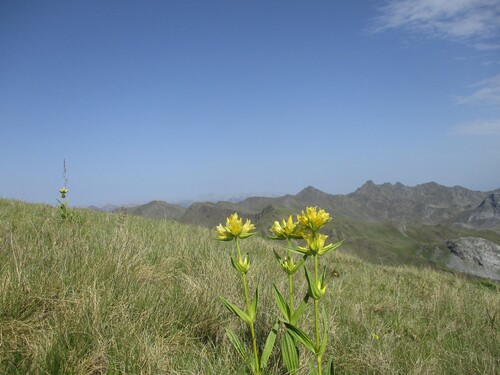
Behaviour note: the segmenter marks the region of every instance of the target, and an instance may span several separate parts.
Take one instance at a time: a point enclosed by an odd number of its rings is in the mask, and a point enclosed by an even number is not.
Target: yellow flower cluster
[[[276,235],[271,239],[288,239],[293,238],[298,239],[302,238],[301,228],[298,223],[293,221],[292,215],[290,215],[287,220],[283,219],[281,224],[276,220],[273,225],[269,230]]]
[[[317,207],[307,207],[306,212],[302,211],[302,214],[297,216],[297,219],[301,225],[309,229],[314,232],[318,230],[331,220],[330,214],[323,209],[319,209],[319,211]]]
[[[251,233],[249,232],[255,229],[255,227],[248,218],[243,225],[243,219],[239,218],[237,212],[229,216],[226,220],[226,225],[219,224],[216,228],[218,240],[225,241],[229,241],[238,238],[244,239],[253,235],[256,234],[255,232]]]

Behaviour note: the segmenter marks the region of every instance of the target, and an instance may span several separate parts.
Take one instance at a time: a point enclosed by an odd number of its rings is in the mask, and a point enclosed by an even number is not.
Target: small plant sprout
[[[248,218],[244,225],[242,220],[236,212],[227,218],[225,227],[221,224],[216,227],[217,239],[221,241],[232,241],[236,249],[236,257],[231,256],[231,262],[235,270],[241,275],[246,308],[246,312],[224,298],[220,297],[227,308],[241,319],[249,326],[252,340],[253,352],[253,362],[249,357],[242,343],[235,333],[227,327],[226,330],[227,335],[233,345],[246,364],[253,373],[258,375],[266,368],[269,357],[274,346],[278,328],[278,323],[274,325],[267,339],[260,358],[257,347],[257,342],[255,332],[255,321],[257,313],[259,292],[257,287],[253,301],[250,301],[246,276],[250,268],[250,263],[248,255],[242,256],[240,245],[240,240],[245,239],[256,234],[256,232],[250,232],[256,228]]]

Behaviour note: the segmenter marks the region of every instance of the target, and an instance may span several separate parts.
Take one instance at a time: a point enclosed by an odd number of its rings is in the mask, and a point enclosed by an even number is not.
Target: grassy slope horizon
[[[378,264],[390,264],[394,265],[405,264],[428,266],[445,269],[449,251],[444,241],[465,237],[479,237],[500,244],[500,232],[489,229],[478,229],[461,227],[448,222],[436,223],[406,223],[393,219],[374,220],[357,214],[336,213],[335,202],[324,198],[325,194],[321,192],[317,200],[309,198],[305,201],[292,196],[286,203],[277,201],[272,198],[254,197],[242,204],[228,202],[208,203],[198,203],[181,214],[169,204],[159,201],[153,201],[143,205],[120,211],[128,214],[159,219],[175,219],[187,224],[195,224],[211,228],[224,221],[230,213],[237,212],[251,219],[264,237],[269,233],[268,229],[273,222],[300,212],[307,205],[318,205],[333,213],[334,221],[325,227],[326,233],[335,239],[346,239],[342,252],[360,257],[365,260]]]
[[[223,306],[219,298],[222,295],[233,301],[241,301],[238,276],[229,264],[230,245],[214,241],[214,230],[167,221],[159,221],[123,215],[74,210],[75,220],[61,221],[57,207],[0,199],[0,373],[67,373],[86,374],[113,373],[136,374],[232,374],[243,370],[224,332],[225,325],[244,336],[246,330]],[[496,374],[500,369],[500,289],[497,283],[467,278],[461,275],[420,267],[375,265],[346,254],[336,253],[321,260],[327,267],[329,289],[325,300],[331,336],[327,352],[334,357],[336,369],[340,374],[442,374]],[[243,242],[243,251],[250,254],[252,267],[248,275],[251,290],[260,285],[261,299],[257,330],[261,344],[278,313],[271,292],[271,283],[286,291],[286,280],[274,258],[271,250],[281,251],[281,243],[253,237]],[[285,374],[276,350],[271,359],[271,374]],[[311,308],[299,325],[311,333]],[[305,293],[306,282],[298,276],[297,289]],[[301,374],[307,374],[307,357],[303,356]]]

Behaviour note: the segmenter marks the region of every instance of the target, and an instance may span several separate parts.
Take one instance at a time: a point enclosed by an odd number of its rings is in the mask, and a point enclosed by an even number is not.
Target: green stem
[[[316,344],[316,351],[319,351],[320,345],[319,321],[319,301],[314,299],[315,326]],[[315,280],[316,286],[318,283],[319,279],[319,275],[318,256],[316,255],[315,254],[314,259]],[[316,355],[317,362],[318,368],[318,375],[322,375],[321,364],[321,357],[318,355]]]
[[[294,312],[293,303],[293,275],[289,273],[288,277],[289,281],[289,298],[290,318],[292,317]],[[288,240],[288,242],[287,261],[290,262],[291,256],[291,244],[290,239],[286,239]]]
[[[255,375],[259,375],[259,360],[257,348],[256,338],[253,318],[249,324],[251,333],[254,354],[255,366]],[[250,316],[251,312],[251,308],[247,285],[246,274],[242,273],[242,279],[245,299],[247,310],[247,312]],[[241,259],[241,252],[239,243],[239,239],[240,238],[236,237],[236,245],[239,259]]]

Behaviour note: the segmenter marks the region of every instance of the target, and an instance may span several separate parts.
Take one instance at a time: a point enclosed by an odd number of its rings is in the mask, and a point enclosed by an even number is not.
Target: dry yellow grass
[[[241,301],[239,277],[229,263],[229,246],[214,240],[214,232],[173,222],[147,220],[133,217],[76,210],[71,221],[62,221],[55,207],[0,200],[0,374],[61,374],[65,373],[88,374],[112,373],[135,374],[231,374],[244,370],[223,331],[226,325],[245,337],[245,328],[224,307],[219,299],[222,294],[232,301]],[[333,355],[337,374],[495,374],[500,372],[500,292],[497,284],[428,269],[408,267],[387,267],[365,263],[357,258],[336,254],[328,257],[328,294],[325,300],[332,337],[327,352]],[[244,241],[243,252],[251,254],[252,268],[248,274],[250,291],[260,284],[261,297],[257,328],[258,337],[263,340],[278,315],[271,292],[272,283],[286,291],[286,280],[272,254],[272,248],[282,244],[259,238],[252,238]],[[312,333],[312,309],[308,309],[298,325]],[[284,374],[277,352],[271,356],[271,374]],[[305,293],[305,279],[298,273],[296,289]],[[301,373],[306,374],[308,356],[303,355]]]

